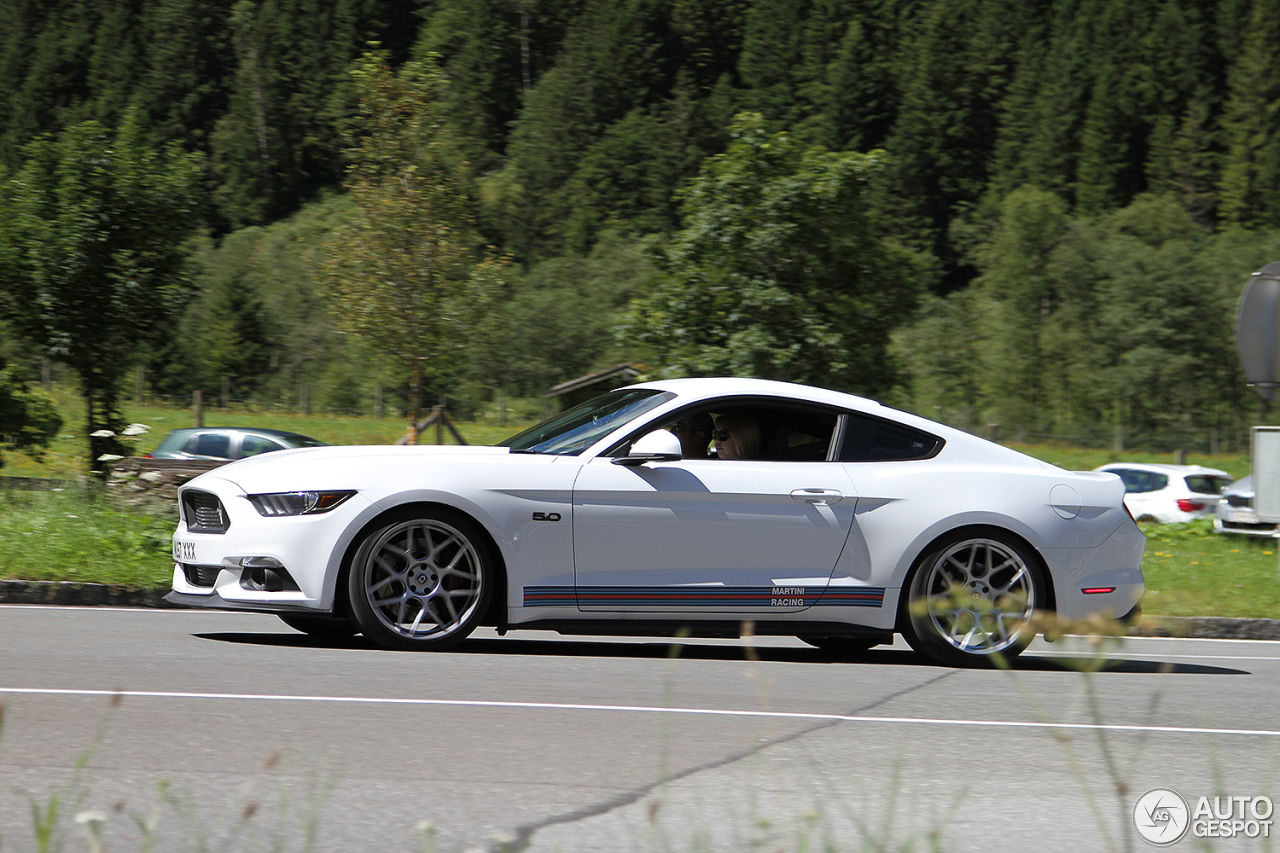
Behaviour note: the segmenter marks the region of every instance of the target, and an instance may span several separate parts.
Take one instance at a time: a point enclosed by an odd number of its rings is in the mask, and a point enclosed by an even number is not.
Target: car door
[[[856,496],[843,464],[819,461],[694,459],[629,466],[614,464],[612,458],[600,457],[585,463],[575,483],[573,501],[575,576],[578,607],[585,611],[633,611],[660,614],[698,614],[701,618],[802,610],[816,602],[826,587],[853,524]]]

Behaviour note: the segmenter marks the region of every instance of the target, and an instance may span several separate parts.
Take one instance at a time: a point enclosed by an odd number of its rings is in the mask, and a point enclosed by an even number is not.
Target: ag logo
[[[1186,802],[1179,794],[1170,789],[1158,788],[1149,791],[1141,796],[1134,806],[1133,819],[1135,827],[1144,840],[1156,846],[1168,846],[1180,841],[1186,834],[1190,824],[1190,811]]]
[[[535,521],[559,522],[562,517],[560,513],[554,513],[534,512],[531,517]]]

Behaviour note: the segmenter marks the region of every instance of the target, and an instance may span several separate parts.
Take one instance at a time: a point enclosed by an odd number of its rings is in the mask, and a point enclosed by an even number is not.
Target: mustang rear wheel
[[[359,548],[352,563],[348,583],[349,600],[353,616],[367,638],[390,649],[439,650],[455,645],[471,633],[485,612],[495,583],[493,563],[483,536],[472,522],[460,514],[442,509],[405,513],[369,534]]]
[[[1046,589],[1037,558],[1003,535],[993,532],[961,535],[944,541],[923,558],[911,579],[905,602],[904,635],[914,649],[942,664],[956,666],[988,666],[1013,659],[1023,651],[1034,636],[1031,620],[1037,609],[1046,606]]]

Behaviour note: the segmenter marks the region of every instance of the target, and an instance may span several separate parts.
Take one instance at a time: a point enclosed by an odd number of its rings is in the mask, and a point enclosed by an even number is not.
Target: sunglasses
[[[712,430],[711,435],[714,440],[723,442],[728,440],[730,436],[730,430],[726,429],[720,429],[718,430]]]

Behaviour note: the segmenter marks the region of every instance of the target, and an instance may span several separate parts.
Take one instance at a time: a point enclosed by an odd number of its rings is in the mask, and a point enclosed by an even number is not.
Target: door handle
[[[793,489],[791,496],[796,502],[817,505],[833,505],[839,503],[844,497],[843,493],[838,490],[818,488]]]

